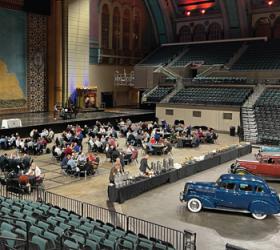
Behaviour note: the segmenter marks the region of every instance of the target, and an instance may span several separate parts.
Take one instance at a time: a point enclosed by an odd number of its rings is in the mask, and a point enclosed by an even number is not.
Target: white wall
[[[160,120],[166,120],[168,123],[173,124],[175,120],[184,120],[185,124],[188,124],[194,126],[206,126],[214,128],[215,130],[228,132],[231,125],[236,127],[240,125],[240,113],[239,108],[235,108],[227,107],[223,108],[219,107],[195,106],[175,105],[169,104],[158,104],[156,108],[156,117]],[[223,113],[232,113],[232,120],[227,120],[223,119]],[[193,117],[193,111],[201,111],[201,117]],[[173,109],[173,115],[166,115],[166,109]]]
[[[68,0],[68,92],[69,96],[77,87],[88,87],[89,83],[89,0]]]

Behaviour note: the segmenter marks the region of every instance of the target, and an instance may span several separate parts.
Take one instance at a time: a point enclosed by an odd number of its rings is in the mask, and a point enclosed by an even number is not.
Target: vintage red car
[[[236,162],[231,165],[231,167],[230,172],[236,174],[252,174],[260,176],[266,179],[280,179],[280,155],[265,155],[259,154],[257,160],[236,160]]]

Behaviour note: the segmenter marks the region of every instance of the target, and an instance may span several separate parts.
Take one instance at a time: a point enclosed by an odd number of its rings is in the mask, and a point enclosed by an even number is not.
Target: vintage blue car
[[[280,200],[278,195],[275,190],[271,189],[262,178],[252,175],[246,175],[224,174],[215,182],[187,182],[185,185],[184,191],[180,193],[180,200],[187,202],[187,208],[192,212],[197,213],[203,208],[236,212],[251,213],[254,218],[259,220],[264,219],[268,215],[276,214],[280,213]]]

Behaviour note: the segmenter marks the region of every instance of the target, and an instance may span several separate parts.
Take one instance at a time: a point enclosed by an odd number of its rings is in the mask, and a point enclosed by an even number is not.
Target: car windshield
[[[221,178],[219,177],[216,182],[216,186],[217,184],[219,186],[221,182]]]

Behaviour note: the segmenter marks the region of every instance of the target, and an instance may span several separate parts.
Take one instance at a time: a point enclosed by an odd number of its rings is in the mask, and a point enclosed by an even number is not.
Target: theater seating
[[[30,242],[30,249],[50,250],[55,249],[88,249],[92,250],[99,249],[113,250],[122,249],[139,249],[172,250],[174,249],[170,244],[153,238],[149,239],[143,235],[137,235],[130,231],[126,231],[111,224],[89,218],[85,218],[72,212],[47,204],[23,200],[16,200],[0,197],[0,211],[1,215],[0,222],[0,237],[7,237],[6,244],[13,249],[25,249],[24,247],[20,248],[20,244],[23,244],[26,239],[28,234]],[[30,224],[30,228],[27,231],[27,220]],[[22,239],[21,243],[18,239]]]
[[[249,46],[245,52],[239,59],[232,67],[232,70],[279,70],[280,68],[280,45],[279,47],[280,40],[272,40],[267,42],[263,41],[259,41],[251,42],[248,44]]]
[[[241,84],[239,85],[246,84],[254,84],[254,82],[252,81],[247,81],[247,78],[245,77],[206,77],[200,76],[202,77],[196,77],[193,79],[193,83],[200,84]]]
[[[155,89],[147,95],[147,102],[151,102],[154,103],[159,102],[167,95],[173,90],[173,87],[158,87]]]
[[[166,64],[170,62],[184,50],[185,46],[186,45],[172,45],[170,46],[162,46],[158,49],[152,54],[145,59],[139,64],[143,65],[153,65]]]
[[[189,87],[182,89],[178,92],[171,98],[169,102],[172,103],[198,104],[203,104],[224,105],[234,105],[241,106],[252,92],[252,88],[241,88],[219,87]]]
[[[218,43],[200,44],[190,45],[188,50],[180,59],[175,62],[172,66],[178,66],[176,67],[184,66],[188,63],[194,61],[200,61],[204,63],[201,63],[207,65],[220,64],[224,64],[228,62],[230,58],[234,55],[234,53],[238,51],[242,44],[241,42],[231,42],[227,43]]]
[[[258,134],[258,139],[260,143],[267,144],[272,144],[279,145],[280,141],[280,88],[267,88],[258,99],[255,105],[255,115],[257,124]]]

